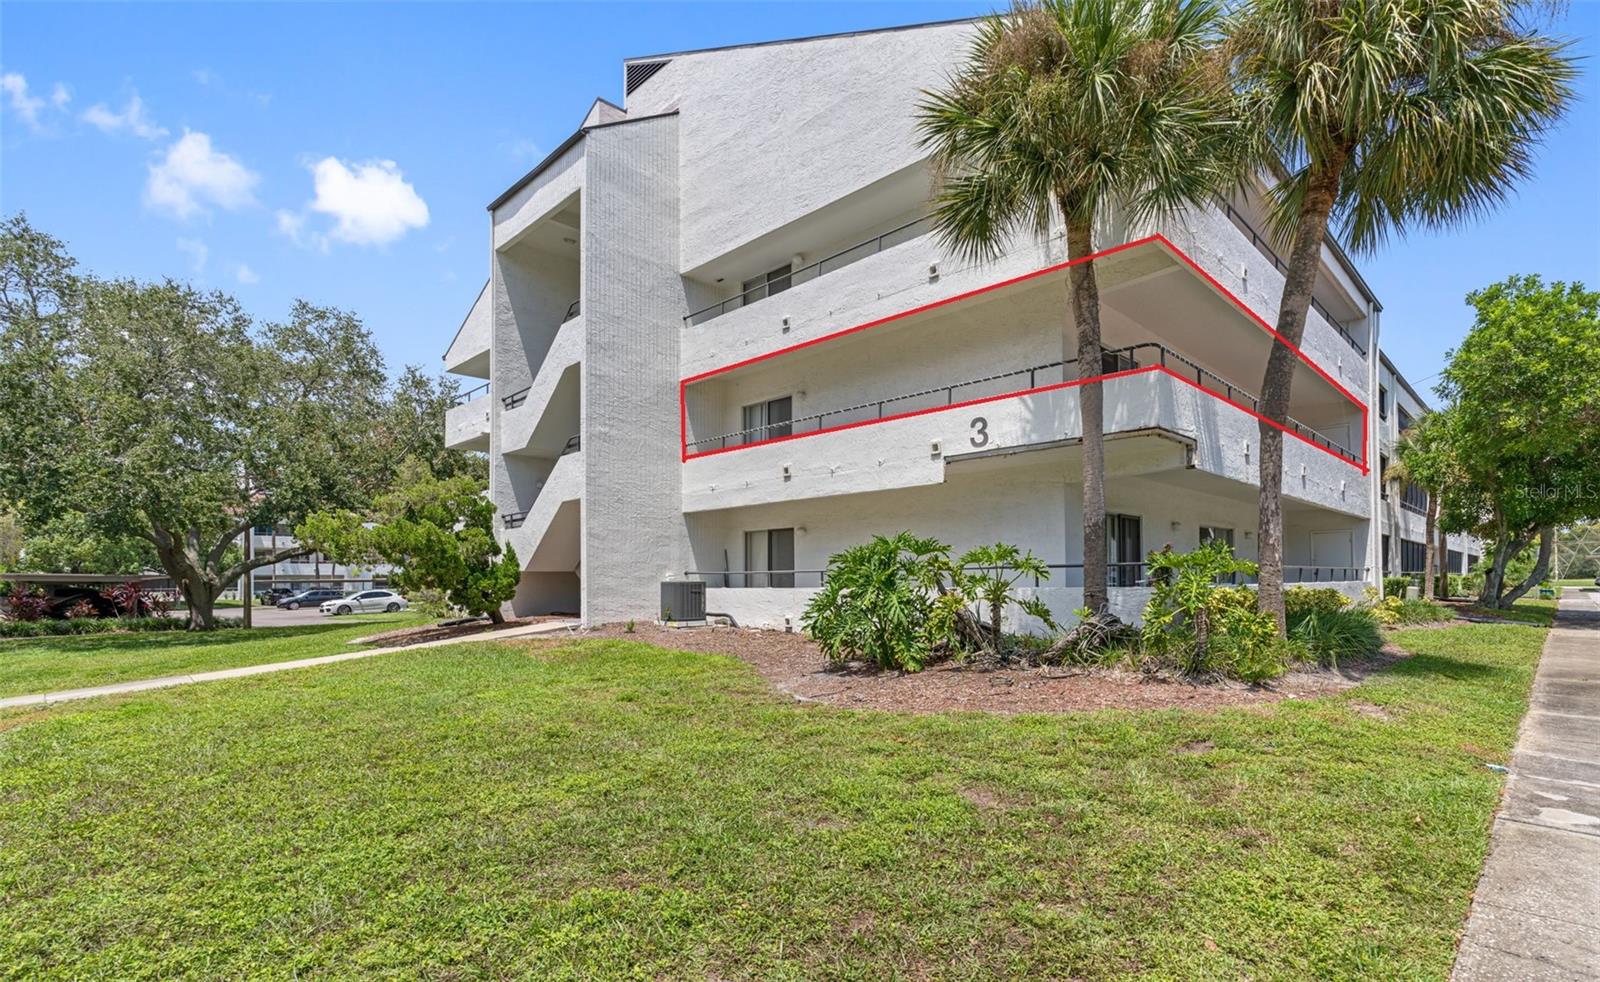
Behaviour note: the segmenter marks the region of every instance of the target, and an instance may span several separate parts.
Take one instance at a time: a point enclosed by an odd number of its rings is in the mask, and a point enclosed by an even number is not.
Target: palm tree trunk
[[[1422,596],[1425,599],[1433,597],[1435,592],[1435,571],[1438,559],[1435,533],[1436,521],[1436,513],[1434,500],[1431,495],[1426,512],[1425,529],[1425,566]]]
[[[1439,522],[1442,510],[1438,504],[1436,495],[1432,503],[1435,525],[1435,533],[1438,544],[1437,554],[1439,562],[1439,574],[1436,584],[1435,599],[1448,599],[1450,595],[1449,584],[1450,569],[1447,533]]]
[[[1276,328],[1279,338],[1274,340],[1263,379],[1260,403],[1260,484],[1258,526],[1258,608],[1274,617],[1280,637],[1286,633],[1283,590],[1282,523],[1283,426],[1287,423],[1293,374],[1317,275],[1328,218],[1334,204],[1343,158],[1313,171],[1297,222]]]
[[[1104,483],[1103,390],[1100,382],[1088,382],[1078,386],[1082,437],[1082,521],[1083,605],[1095,616],[1109,610]],[[1079,379],[1090,379],[1103,374],[1099,295],[1093,261],[1083,261],[1069,267],[1070,294],[1077,339],[1077,366]],[[1066,235],[1068,260],[1079,260],[1092,254],[1092,222],[1068,220]],[[1072,214],[1063,200],[1063,214]]]

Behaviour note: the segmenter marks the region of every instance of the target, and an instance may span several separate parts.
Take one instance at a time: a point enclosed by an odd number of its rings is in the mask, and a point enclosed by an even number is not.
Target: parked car
[[[298,591],[291,587],[283,586],[278,586],[258,591],[255,596],[257,601],[264,605],[277,604],[284,598],[295,595]]]
[[[353,593],[338,599],[326,601],[320,605],[321,613],[332,615],[379,612],[394,612],[405,609],[408,605],[407,601],[399,594],[389,590],[375,589]]]
[[[305,607],[319,606],[327,601],[341,599],[344,595],[342,590],[323,588],[318,588],[288,595],[276,601],[276,606],[281,609],[295,610]]]

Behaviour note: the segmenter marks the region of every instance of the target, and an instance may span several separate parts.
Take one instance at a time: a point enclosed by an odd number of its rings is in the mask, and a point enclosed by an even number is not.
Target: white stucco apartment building
[[[831,554],[880,533],[911,529],[965,547],[1002,540],[1028,547],[1056,569],[1039,593],[1066,619],[1081,604],[1080,433],[1062,236],[1018,238],[997,260],[973,264],[944,253],[928,229],[930,176],[916,133],[915,104],[958,65],[974,25],[958,22],[641,57],[624,62],[623,105],[597,100],[569,139],[489,206],[491,275],[444,355],[446,370],[485,382],[447,420],[449,445],[488,452],[503,536],[525,567],[515,612],[575,611],[590,623],[658,616],[662,581],[703,580],[707,608],[755,625],[795,625]],[[1097,234],[1106,355],[1107,491],[1116,611],[1131,619],[1144,605],[1144,554],[1169,542],[1181,551],[1218,536],[1254,557],[1259,439],[1253,392],[1263,372],[1283,279],[1255,193],[1156,227],[1110,222]],[[1395,436],[1398,412],[1377,413],[1380,387],[1416,416],[1424,407],[1378,352],[1381,307],[1351,263],[1331,244],[1326,251],[1295,386],[1284,479],[1288,578],[1358,591],[1401,563],[1401,543],[1421,540],[1421,521],[1380,490],[1378,456]]]

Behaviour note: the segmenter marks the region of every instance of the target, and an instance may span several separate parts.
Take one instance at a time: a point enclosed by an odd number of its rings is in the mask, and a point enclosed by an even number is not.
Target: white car
[[[393,591],[378,589],[362,591],[322,603],[319,610],[324,614],[335,615],[356,613],[395,612],[405,609],[408,605],[406,599]]]

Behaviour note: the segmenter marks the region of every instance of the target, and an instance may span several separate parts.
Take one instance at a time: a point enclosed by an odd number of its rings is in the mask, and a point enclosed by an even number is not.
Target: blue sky
[[[969,16],[992,9],[992,3],[714,4],[81,4],[6,2],[0,9],[0,212],[26,211],[34,223],[65,240],[84,266],[103,275],[185,278],[234,293],[259,319],[281,318],[295,296],[352,309],[367,322],[392,367],[415,362],[432,370],[487,274],[487,203],[569,135],[595,96],[621,101],[621,59],[658,52]],[[1471,322],[1465,292],[1519,271],[1600,284],[1600,96],[1594,75],[1600,3],[1578,1],[1560,26],[1587,59],[1579,104],[1539,155],[1536,178],[1489,221],[1450,233],[1413,235],[1360,262],[1384,304],[1384,347],[1405,373],[1424,388]]]

